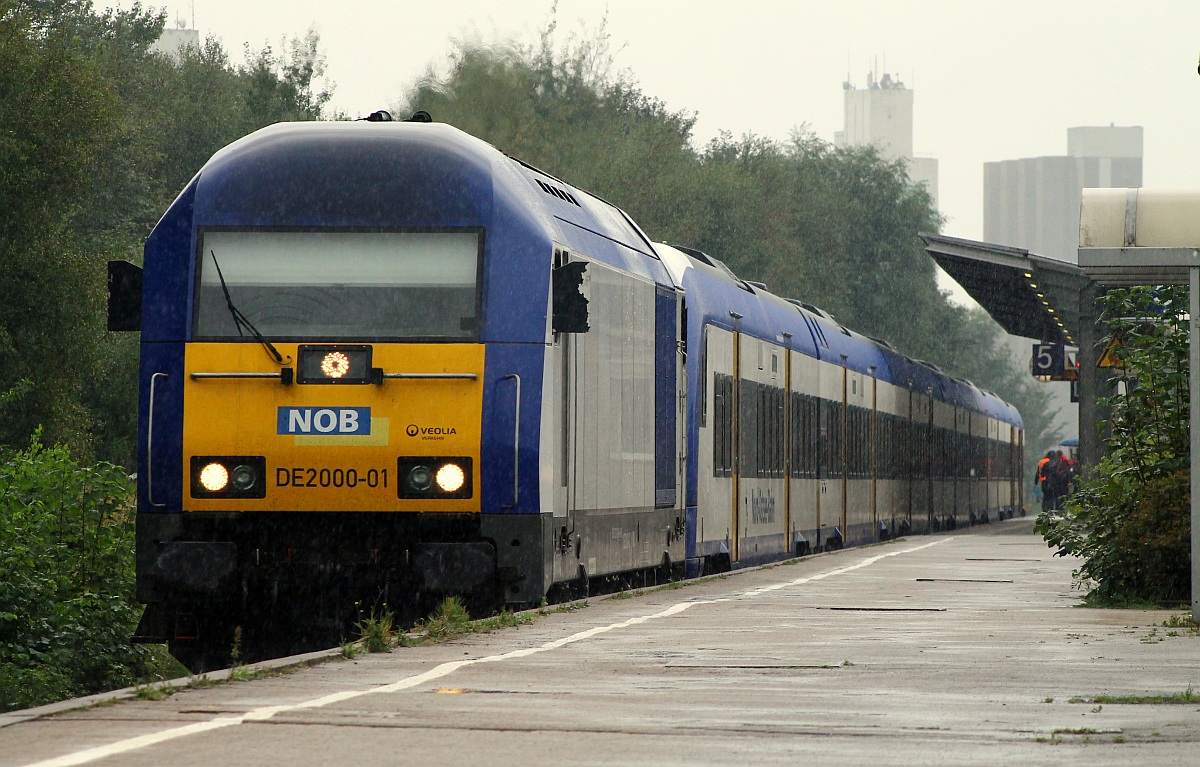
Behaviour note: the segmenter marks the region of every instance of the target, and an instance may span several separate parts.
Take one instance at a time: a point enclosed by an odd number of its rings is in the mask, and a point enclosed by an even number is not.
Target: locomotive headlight
[[[431,486],[433,478],[433,471],[427,466],[419,465],[412,468],[409,472],[407,478],[407,482],[412,489],[419,492],[427,491]]]
[[[213,463],[206,464],[201,470],[199,476],[199,482],[204,489],[210,492],[219,492],[226,489],[229,484],[230,475],[226,467],[219,463]]]
[[[262,499],[266,497],[266,461],[264,456],[201,455],[190,458],[191,497],[199,499]]]
[[[251,466],[243,464],[235,467],[231,474],[232,484],[235,489],[241,491],[246,491],[252,489],[256,484],[258,477],[258,472]]]
[[[320,366],[321,371],[330,378],[336,379],[341,378],[349,372],[351,366],[349,357],[344,353],[340,351],[331,351],[323,357]]]
[[[438,486],[443,492],[452,493],[461,489],[465,482],[465,474],[462,468],[454,463],[446,463],[439,468],[436,474],[436,482]]]
[[[370,384],[379,382],[372,366],[372,347],[368,345],[316,345],[300,344],[297,351],[296,384],[334,384],[339,385]]]
[[[473,458],[468,456],[411,456],[397,458],[397,475],[400,479],[396,486],[399,499],[425,499],[431,501],[473,498],[472,472]]]

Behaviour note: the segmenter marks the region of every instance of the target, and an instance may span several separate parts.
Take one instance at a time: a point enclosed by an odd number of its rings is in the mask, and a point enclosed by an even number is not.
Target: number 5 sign
[[[1033,344],[1032,374],[1036,377],[1047,376],[1062,376],[1065,371],[1065,346],[1061,344]]]

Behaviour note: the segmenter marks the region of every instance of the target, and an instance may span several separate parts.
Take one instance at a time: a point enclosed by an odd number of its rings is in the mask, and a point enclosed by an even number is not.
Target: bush
[[[1062,510],[1045,512],[1038,517],[1038,529],[1060,555],[1079,556],[1083,561],[1075,576],[1095,586],[1086,598],[1093,605],[1188,601],[1190,590],[1189,385],[1187,320],[1188,290],[1184,286],[1111,290],[1104,299],[1104,315],[1113,337],[1119,340],[1117,351],[1123,390],[1104,402],[1111,410],[1105,456],[1086,476]]]
[[[0,712],[128,685],[148,674],[157,658],[154,649],[129,643],[141,612],[134,596],[134,516],[132,483],[119,467],[105,463],[86,465],[74,460],[65,446],[44,447],[38,433],[25,450],[0,455],[0,568],[5,576],[0,581]]]

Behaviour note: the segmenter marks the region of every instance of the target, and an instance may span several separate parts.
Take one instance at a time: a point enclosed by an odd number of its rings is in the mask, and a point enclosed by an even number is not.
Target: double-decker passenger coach
[[[653,244],[621,209],[419,112],[425,120],[277,124],[218,151],[174,202],[146,242],[144,265],[110,264],[110,329],[141,329],[137,522],[137,595],[147,605],[136,639],[161,642],[195,671],[227,660],[239,636],[243,658],[326,644],[352,634],[355,623],[384,608],[412,621],[453,593],[477,609],[537,604],[547,597],[714,571],[1004,516],[1020,509],[1021,416],[999,398],[850,330],[814,306],[776,296],[699,251]]]

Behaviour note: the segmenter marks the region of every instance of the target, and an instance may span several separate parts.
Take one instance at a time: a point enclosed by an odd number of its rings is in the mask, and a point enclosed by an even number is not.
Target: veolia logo
[[[406,429],[406,434],[410,437],[415,437],[419,436],[423,439],[441,439],[446,436],[458,434],[456,428],[451,426],[443,426],[435,427],[419,426],[415,424],[409,424]]]

